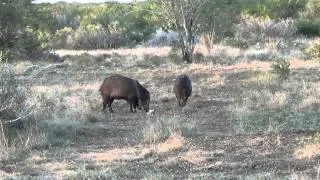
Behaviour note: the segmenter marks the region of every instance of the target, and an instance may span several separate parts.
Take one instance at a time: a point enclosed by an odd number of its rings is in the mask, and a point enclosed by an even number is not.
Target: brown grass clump
[[[82,154],[79,158],[93,160],[99,162],[113,162],[123,160],[128,160],[128,161],[142,158],[151,153],[157,153],[159,154],[166,153],[180,149],[183,145],[184,143],[184,139],[181,135],[177,134],[175,134],[165,141],[165,142],[157,144],[151,148],[142,146],[132,147],[117,148],[104,151],[105,152],[91,152],[86,154]]]
[[[135,149],[131,147],[126,147],[124,148],[117,148],[109,150],[107,150],[103,152],[93,152],[86,154],[81,155],[81,158],[94,160],[98,162],[111,162],[115,161],[120,160],[132,159],[136,154],[136,149]]]
[[[207,160],[206,156],[207,152],[200,150],[190,150],[183,154],[183,157],[182,155],[181,160],[186,161],[192,164],[198,165]]]
[[[308,144],[303,147],[296,150],[294,154],[296,158],[301,159],[309,159],[309,160],[315,157],[320,156],[320,144]]]
[[[164,142],[163,143],[159,143],[157,146],[157,152],[162,153],[166,153],[172,151],[178,150],[179,149],[183,146],[184,142],[184,139],[180,134],[176,133],[174,134],[168,139]]]

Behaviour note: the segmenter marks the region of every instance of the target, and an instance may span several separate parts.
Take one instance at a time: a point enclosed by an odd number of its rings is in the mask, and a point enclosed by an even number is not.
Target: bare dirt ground
[[[69,67],[48,69],[34,75],[37,80],[33,86],[40,86],[53,87],[58,86],[71,87],[77,84],[78,88],[70,93],[67,97],[76,96],[89,89],[87,95],[93,105],[92,114],[99,114],[102,108],[100,96],[97,91],[102,81],[107,75],[115,72],[136,78],[151,92],[151,101],[150,108],[155,110],[155,114],[148,116],[141,112],[134,114],[129,113],[129,106],[123,101],[115,101],[113,108],[115,113],[111,114],[107,112],[102,114],[102,118],[96,118],[95,115],[89,116],[87,124],[78,133],[78,138],[66,145],[60,146],[56,145],[31,149],[26,159],[14,162],[5,160],[0,166],[0,173],[6,177],[22,177],[34,179],[175,179],[319,179],[320,167],[320,161],[319,156],[308,158],[300,158],[298,150],[313,137],[314,132],[306,132],[302,131],[277,133],[238,133],[235,125],[237,116],[234,112],[234,106],[242,100],[243,93],[246,89],[246,81],[256,75],[268,71],[270,66],[269,62],[255,62],[228,66],[218,66],[194,64],[151,69],[147,68],[137,70],[105,70],[109,67],[92,67],[82,68],[74,66],[72,71],[67,71]],[[164,141],[152,143],[143,142],[141,136],[141,130],[156,118],[163,117],[178,116],[182,124],[192,122],[195,127],[192,133],[185,135],[178,130],[175,135]],[[181,73],[187,73],[191,77],[193,85],[193,93],[185,108],[178,108],[172,91],[174,78]],[[300,69],[320,68],[318,64],[293,60],[291,64],[292,70],[299,74]]]

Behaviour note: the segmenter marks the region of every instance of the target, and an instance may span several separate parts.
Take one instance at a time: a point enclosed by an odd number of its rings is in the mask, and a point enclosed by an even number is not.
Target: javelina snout
[[[127,101],[130,105],[130,111],[132,112],[136,112],[136,108],[141,109],[142,106],[146,112],[149,111],[150,96],[149,91],[142,86],[138,81],[121,75],[110,75],[112,76],[106,78],[101,85],[99,90],[100,90],[103,101],[103,109],[106,109],[106,106],[108,106],[110,112],[113,112],[111,105],[115,99],[123,99]]]
[[[175,81],[173,91],[178,101],[179,106],[183,107],[184,106],[186,105],[187,101],[190,96],[192,92],[192,87],[190,78],[187,75],[183,74],[177,77]]]

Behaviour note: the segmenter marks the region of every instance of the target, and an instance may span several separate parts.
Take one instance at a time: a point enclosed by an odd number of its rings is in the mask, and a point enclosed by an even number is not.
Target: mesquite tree
[[[192,54],[196,43],[195,38],[199,33],[201,27],[199,22],[203,13],[201,13],[206,4],[208,0],[154,0],[159,3],[160,12],[159,14],[164,17],[168,24],[178,31],[180,35],[180,40],[179,44],[181,48],[182,52],[183,61],[190,63],[192,62]]]
[[[24,22],[24,14],[28,5],[30,5],[32,0],[2,0],[0,3],[0,49],[9,48],[13,45],[14,42],[18,32],[23,26]]]

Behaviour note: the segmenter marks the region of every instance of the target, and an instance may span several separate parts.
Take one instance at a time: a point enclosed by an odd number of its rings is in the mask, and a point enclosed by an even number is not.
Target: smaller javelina
[[[186,105],[187,101],[190,96],[192,92],[192,87],[190,78],[187,75],[183,74],[177,77],[175,81],[173,91],[178,101],[179,106],[183,106],[182,107]]]
[[[138,81],[124,76],[118,75],[110,75],[112,76],[106,78],[103,82],[99,90],[101,94],[103,101],[103,109],[105,110],[107,105],[108,105],[109,111],[113,112],[111,106],[115,98],[116,99],[123,99],[127,101],[130,105],[130,111],[132,112],[136,112],[136,108],[141,109],[142,106],[147,113],[149,110],[150,95],[148,90],[143,87]]]

